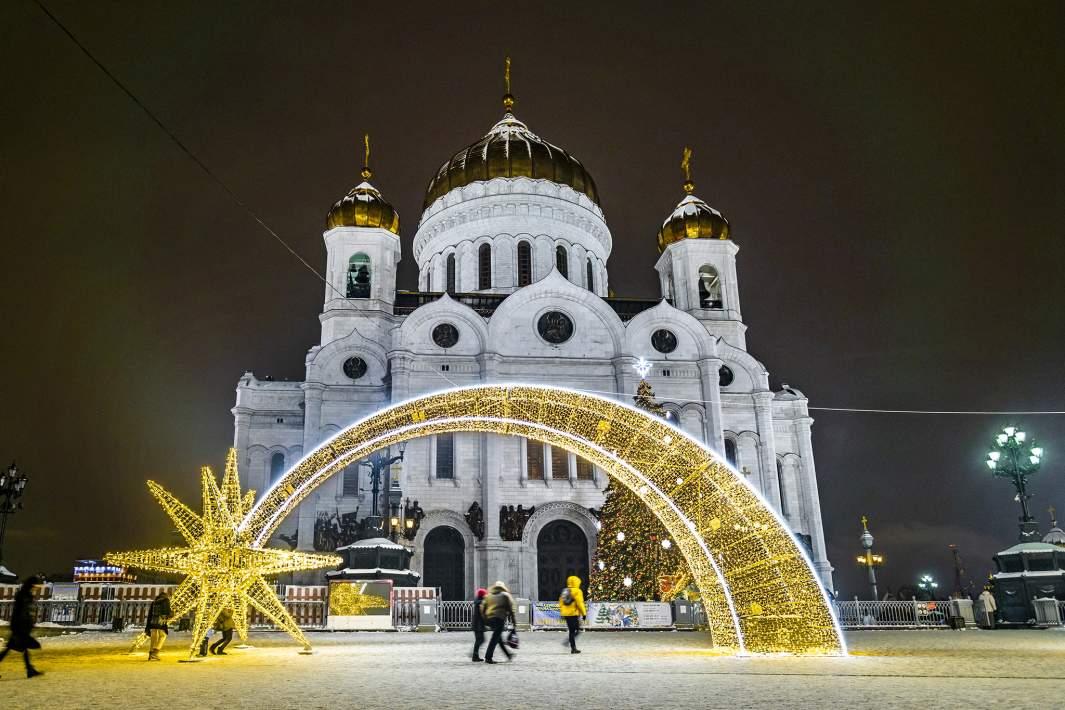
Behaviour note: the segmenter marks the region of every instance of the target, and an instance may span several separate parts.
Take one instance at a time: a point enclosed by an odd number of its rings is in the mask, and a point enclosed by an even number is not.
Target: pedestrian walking
[[[563,589],[559,599],[561,616],[565,620],[568,631],[568,643],[572,654],[580,653],[576,646],[576,639],[580,632],[580,622],[582,618],[586,619],[587,612],[581,588],[581,579],[576,576],[568,576],[567,581],[567,587]]]
[[[169,631],[168,622],[172,613],[169,594],[166,590],[162,590],[153,601],[149,608],[145,629],[145,633],[150,636],[150,643],[148,661],[160,661],[159,653],[165,642]]]
[[[492,632],[484,659],[487,664],[494,664],[493,655],[496,648],[500,648],[509,661],[513,657],[507,649],[507,645],[503,642],[502,635],[507,619],[514,621],[514,601],[503,581],[497,581],[490,589],[482,605],[483,615]]]
[[[994,596],[989,589],[985,587],[978,598],[982,605],[985,616],[986,624],[987,628],[994,629],[996,624],[996,618],[997,604]]]
[[[231,641],[235,627],[232,608],[225,607],[221,612],[214,626],[215,630],[221,632],[222,637],[210,646],[210,653],[214,655],[227,655],[224,650]]]
[[[40,648],[40,643],[31,635],[35,622],[33,588],[41,584],[43,580],[32,575],[24,581],[14,599],[10,628],[10,633],[7,644],[0,654],[0,662],[4,659],[9,651],[22,652],[27,678],[32,678],[43,674],[31,664],[29,650]]]
[[[480,649],[485,640],[485,619],[482,612],[484,601],[488,591],[482,587],[476,590],[472,613],[472,628],[475,638],[475,643],[472,656],[472,662],[484,662],[480,655]]]

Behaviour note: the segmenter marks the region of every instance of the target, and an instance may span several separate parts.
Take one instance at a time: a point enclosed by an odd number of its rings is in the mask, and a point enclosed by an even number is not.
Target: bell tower
[[[361,174],[363,181],[332,206],[328,214],[323,236],[327,252],[327,284],[324,302],[323,316],[334,310],[389,310],[395,298],[397,268],[401,257],[398,214],[369,181],[373,174],[369,166],[370,148],[369,135],[364,136],[365,159]]]
[[[711,332],[738,347],[745,349],[744,327],[742,323],[735,258],[739,248],[730,238],[730,225],[721,213],[693,194],[696,187],[691,178],[691,150],[685,147],[681,164],[685,177],[683,188],[685,196],[663,223],[658,233],[660,257],[655,266],[659,274],[662,297],[669,300],[676,308],[688,312],[704,323]]]

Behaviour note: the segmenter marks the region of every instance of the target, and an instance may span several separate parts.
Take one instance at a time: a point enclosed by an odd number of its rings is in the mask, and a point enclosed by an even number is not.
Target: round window
[[[367,366],[364,360],[359,357],[355,356],[346,360],[343,365],[343,370],[346,376],[354,380],[359,379],[365,375],[367,370]]]
[[[560,311],[549,311],[541,316],[537,323],[538,332],[543,339],[552,344],[560,344],[570,339],[574,331],[574,325],[570,317]]]
[[[444,322],[439,324],[432,329],[432,338],[435,344],[443,348],[450,348],[458,342],[459,338],[459,331],[453,324]]]
[[[734,374],[728,366],[722,365],[719,370],[719,387],[728,387],[734,380]]]
[[[674,333],[666,329],[659,329],[654,332],[651,337],[652,346],[658,351],[665,354],[673,352],[677,346],[677,339]]]

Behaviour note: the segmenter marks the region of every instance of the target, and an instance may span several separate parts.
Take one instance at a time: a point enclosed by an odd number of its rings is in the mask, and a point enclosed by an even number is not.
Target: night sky
[[[697,192],[732,223],[749,348],[769,368],[774,388],[785,382],[807,393],[811,406],[935,410],[1065,410],[1065,229],[1065,52],[1063,3],[868,4],[752,3],[484,3],[82,3],[48,0],[49,7],[162,121],[317,269],[324,263],[323,222],[329,206],[358,181],[363,131],[373,136],[375,183],[400,212],[404,250],[400,288],[417,288],[410,248],[427,181],[446,158],[483,135],[500,116],[502,56],[511,54],[518,115],[533,131],[574,153],[595,177],[614,240],[611,287],[621,296],[656,296],[656,229],[682,196],[679,157],[684,144],[693,147]],[[323,286],[222,191],[29,0],[8,0],[0,10],[0,237],[3,241],[0,460],[15,458],[30,477],[22,511],[11,518],[4,559],[15,572],[69,572],[75,558],[169,542],[169,523],[142,483],[150,477],[195,501],[199,465],[220,466],[232,436],[231,409],[241,372],[301,380],[305,353],[318,339]],[[977,581],[989,572],[992,553],[1015,542],[1017,507],[1010,484],[990,478],[982,461],[992,436],[1011,417],[815,413],[814,441],[826,535],[842,595],[865,594],[853,561],[864,512],[887,560],[881,579],[893,589],[930,570],[949,588],[953,542]],[[1047,461],[1034,483],[1033,505],[1045,530],[1050,503],[1065,513],[1065,416],[1013,416],[1047,447]]]

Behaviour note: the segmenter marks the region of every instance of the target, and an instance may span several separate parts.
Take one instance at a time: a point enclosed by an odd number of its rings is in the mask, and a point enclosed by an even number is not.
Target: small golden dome
[[[692,194],[695,186],[691,178],[690,160],[692,151],[686,147],[681,165],[685,175],[684,189],[686,196],[677,206],[670,216],[664,221],[658,233],[658,245],[660,254],[670,244],[686,239],[728,239],[730,234],[730,224],[719,211],[709,206],[706,202]]]
[[[392,205],[385,200],[380,192],[368,181],[372,174],[369,164],[369,139],[368,134],[365,138],[366,152],[365,165],[360,173],[364,181],[351,190],[348,194],[334,204],[327,215],[326,231],[338,227],[365,227],[385,229],[397,235],[399,234],[399,217]]]
[[[423,207],[427,208],[439,198],[457,188],[479,181],[485,181],[500,177],[507,178],[523,177],[546,180],[570,187],[577,192],[585,194],[594,204],[599,205],[597,189],[591,176],[579,161],[564,150],[543,140],[533,133],[508,110],[502,119],[480,140],[455,154],[449,161],[445,162],[428,184]],[[507,94],[504,105],[513,106],[513,97]]]

